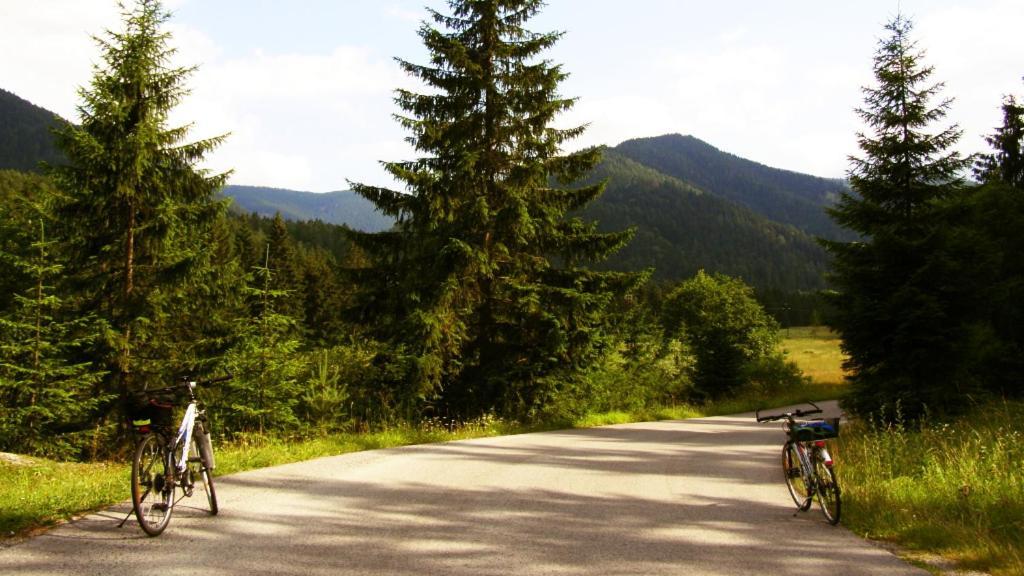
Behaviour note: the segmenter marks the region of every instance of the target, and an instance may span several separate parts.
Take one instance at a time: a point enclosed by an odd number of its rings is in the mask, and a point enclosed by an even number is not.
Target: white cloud
[[[116,29],[120,18],[116,3],[102,0],[52,0],[45,2],[20,2],[16,0],[0,0],[0,76],[3,88],[70,119],[76,118],[77,88],[88,84],[92,74],[92,65],[99,60],[99,52],[91,36],[103,36],[104,29]]]
[[[921,48],[926,50],[925,63],[935,67],[934,80],[945,82],[944,96],[956,98],[947,120],[960,124],[965,133],[959,147],[966,153],[985,151],[986,145],[982,138],[1002,122],[1000,104],[1005,94],[1024,95],[1024,44],[1020,40],[1020,26],[1024,19],[1024,3],[1017,0],[996,0],[986,3],[945,7],[919,20],[915,34]]]
[[[192,95],[176,112],[175,118],[196,123],[197,130],[214,133],[232,132],[230,139],[210,156],[210,167],[219,170],[234,168],[233,182],[288,187],[321,191],[345,188],[345,180],[380,174],[375,158],[367,155],[375,148],[364,144],[379,139],[380,125],[389,119],[392,89],[403,82],[397,66],[389,59],[378,57],[365,48],[340,46],[328,54],[267,54],[256,50],[244,58],[224,59],[208,58],[192,79]]]

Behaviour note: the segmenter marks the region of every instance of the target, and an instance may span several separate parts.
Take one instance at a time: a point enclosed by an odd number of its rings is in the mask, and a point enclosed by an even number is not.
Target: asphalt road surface
[[[0,550],[0,574],[205,575],[496,575],[896,575],[926,575],[883,549],[826,522],[816,503],[809,512],[796,514],[780,473],[780,449],[784,436],[777,424],[756,424],[751,414],[532,434],[365,452],[252,471],[216,479],[221,512],[217,517],[206,516],[204,497],[182,500],[162,537],[147,538],[132,518],[122,529],[116,526],[131,507],[125,503]]]

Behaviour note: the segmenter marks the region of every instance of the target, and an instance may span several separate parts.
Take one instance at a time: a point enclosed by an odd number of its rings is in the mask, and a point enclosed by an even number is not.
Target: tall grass
[[[835,454],[842,483],[846,526],[869,537],[894,541],[905,547],[938,553],[968,568],[982,569],[1001,575],[1024,575],[1024,425],[1024,402],[1001,402],[981,406],[969,415],[952,423],[881,427],[863,422],[852,423],[837,442]]]

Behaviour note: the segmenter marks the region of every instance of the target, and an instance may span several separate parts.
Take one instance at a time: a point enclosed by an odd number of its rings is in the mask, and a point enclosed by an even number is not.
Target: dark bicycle
[[[790,493],[799,511],[807,511],[816,496],[823,513],[830,524],[835,525],[839,522],[841,510],[841,493],[826,440],[838,437],[839,429],[839,418],[817,419],[810,421],[799,421],[795,419],[823,412],[815,403],[809,402],[813,409],[798,409],[773,415],[761,416],[759,409],[755,416],[758,422],[784,420],[783,427],[788,437],[782,449],[782,466],[785,480]]]
[[[197,388],[231,379],[230,375],[203,381],[185,377],[175,386],[141,391],[132,397],[131,408],[132,426],[139,436],[132,463],[131,488],[133,511],[144,532],[150,536],[159,536],[168,525],[175,505],[184,497],[191,497],[199,484],[206,495],[210,515],[217,515],[218,507],[212,474],[215,464],[206,415],[196,396]],[[187,406],[176,433],[173,428],[173,408],[187,398]],[[182,494],[176,497],[178,489]]]

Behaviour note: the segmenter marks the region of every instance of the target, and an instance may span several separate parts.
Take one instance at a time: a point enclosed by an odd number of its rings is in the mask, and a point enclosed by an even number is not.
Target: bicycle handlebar
[[[191,376],[186,376],[180,379],[180,383],[167,387],[151,389],[145,388],[144,391],[150,393],[171,392],[180,390],[183,388],[192,388],[195,386],[205,386],[233,379],[233,375],[229,373],[228,375],[208,379],[198,380],[193,380]]]
[[[208,385],[226,381],[233,379],[233,375],[229,373],[219,377],[202,380],[198,380],[193,383],[196,385]]]
[[[791,419],[794,417],[801,417],[824,412],[819,406],[812,402],[806,402],[815,408],[808,410],[797,409],[794,411],[761,417],[760,414],[759,409],[755,411],[755,418],[757,422],[765,422],[774,421],[782,419]]]

